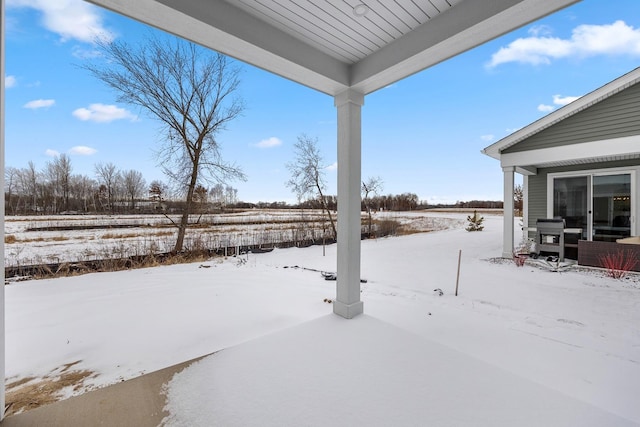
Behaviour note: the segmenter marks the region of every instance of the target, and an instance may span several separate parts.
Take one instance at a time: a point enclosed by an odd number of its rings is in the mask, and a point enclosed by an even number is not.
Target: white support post
[[[523,201],[522,220],[524,229],[523,233],[526,238],[528,238],[528,231],[525,232],[524,230],[528,230],[529,224],[529,207],[528,203],[529,197],[529,190],[528,175],[523,175]]]
[[[503,258],[512,258],[514,249],[514,177],[515,167],[503,167],[504,181],[503,221]]]
[[[364,95],[360,92],[349,89],[335,96],[335,104],[337,108],[338,136],[338,203],[337,246],[337,295],[333,305],[334,313],[348,319],[355,317],[363,312],[363,303],[360,299],[360,283],[361,205],[361,108],[364,103]]]
[[[5,147],[5,54],[5,36],[6,32],[5,21],[5,9],[4,0],[0,0],[0,168],[4,171],[5,165],[4,159]],[[5,301],[4,278],[4,262],[5,258],[4,253],[4,245],[0,245],[0,257],[2,264],[2,274],[3,278],[0,291],[0,329],[1,333],[0,340],[0,377],[1,381],[0,390],[0,421],[4,418],[5,398],[5,341],[6,337],[5,324]],[[0,198],[0,209],[2,213],[2,218],[0,224],[4,242],[4,214],[5,210],[4,197]],[[4,173],[0,177],[0,187],[4,189]]]

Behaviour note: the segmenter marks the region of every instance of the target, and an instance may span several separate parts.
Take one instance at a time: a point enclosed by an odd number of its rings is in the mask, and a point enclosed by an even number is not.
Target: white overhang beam
[[[500,157],[501,167],[519,167],[551,164],[560,162],[598,160],[599,159],[609,159],[613,157],[636,156],[640,153],[640,135],[631,136],[611,139],[538,149],[509,153],[501,153]]]
[[[579,1],[579,0],[475,0],[462,2],[353,65],[351,76],[351,86],[366,94],[370,93],[484,43],[519,27]]]
[[[86,0],[89,2],[150,25],[237,59],[330,95],[334,95],[347,89],[349,84],[349,66],[257,18],[222,0],[176,0]]]

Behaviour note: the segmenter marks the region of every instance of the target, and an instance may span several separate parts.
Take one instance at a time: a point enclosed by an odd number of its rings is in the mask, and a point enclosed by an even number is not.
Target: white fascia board
[[[460,3],[407,34],[353,65],[351,85],[366,94],[370,93],[502,35],[519,27],[581,0],[468,0]]]
[[[640,67],[581,97],[576,100],[521,129],[482,150],[482,153],[499,160],[501,151],[506,149],[555,124],[621,91],[632,85],[637,84],[640,80]]]
[[[239,60],[263,69],[332,96],[345,90],[349,83],[349,65],[342,62],[312,47],[223,0],[87,0],[90,2],[199,44]]]
[[[636,155],[640,154],[640,135],[626,137],[575,144],[511,153],[503,153],[500,157],[502,167],[521,167],[541,165],[557,162],[603,158],[615,156]]]

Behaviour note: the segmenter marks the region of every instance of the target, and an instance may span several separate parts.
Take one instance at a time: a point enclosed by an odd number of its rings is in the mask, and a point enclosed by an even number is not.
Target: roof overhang
[[[500,154],[501,167],[515,167],[518,172],[527,175],[536,174],[539,168],[557,167],[618,161],[640,159],[640,135],[595,141],[519,152]]]
[[[597,161],[606,161],[619,160],[621,155],[632,156],[632,158],[640,154],[640,140],[636,137],[631,137],[635,142],[628,144],[628,138],[621,138],[605,141],[600,141],[563,147],[557,147],[545,150],[531,150],[520,153],[502,153],[503,151],[560,122],[600,102],[633,85],[640,83],[640,67],[591,92],[506,137],[482,150],[482,153],[501,161],[504,166],[514,166],[535,165],[547,167],[586,163]],[[572,163],[571,159],[563,157],[570,151],[575,158]],[[589,162],[580,160],[586,156],[590,158]],[[514,164],[515,159],[519,159],[520,164]]]
[[[88,0],[95,4],[169,32],[322,92],[333,96],[349,88],[368,94],[571,4],[580,0],[458,0],[423,23],[353,61],[341,60],[304,37],[299,37],[294,29],[278,24],[271,17],[249,12],[253,7],[245,0],[240,8],[240,2],[221,0]],[[355,4],[360,2],[340,0],[327,0],[320,2],[305,0],[292,0],[286,3],[298,7],[321,9],[327,15],[340,13],[337,6],[344,7],[344,3]],[[263,0],[254,4],[283,7],[284,2],[277,0]],[[305,26],[305,21],[294,16],[290,22],[298,26]]]

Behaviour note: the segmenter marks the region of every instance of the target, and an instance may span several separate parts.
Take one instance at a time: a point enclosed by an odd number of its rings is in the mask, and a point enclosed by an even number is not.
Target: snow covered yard
[[[493,263],[488,260],[501,254],[502,217],[485,215],[485,232],[468,233],[461,229],[366,241],[362,245],[362,293],[367,321],[383,329],[398,328],[411,336],[444,345],[442,355],[460,353],[632,421],[640,424],[640,279],[637,275],[621,280],[608,279],[600,272],[575,271],[555,273],[529,265],[519,269],[514,263]],[[73,370],[92,372],[77,390],[64,389],[66,395],[113,383],[189,359],[225,349],[217,355],[236,354],[259,337],[307,322],[321,334],[341,325],[321,319],[332,313],[332,305],[324,301],[335,296],[335,282],[325,281],[318,271],[335,271],[335,244],[322,257],[322,247],[285,249],[241,258],[215,259],[208,262],[13,284],[6,287],[7,359],[8,383],[27,378],[39,379],[58,375],[63,365],[74,363]],[[179,408],[180,385],[170,384],[168,408],[173,415]],[[462,250],[459,296],[454,296],[458,252]],[[323,354],[339,352],[344,343],[328,340]],[[393,343],[402,344],[391,339],[388,363],[393,363]],[[293,327],[286,336],[297,336]]]

